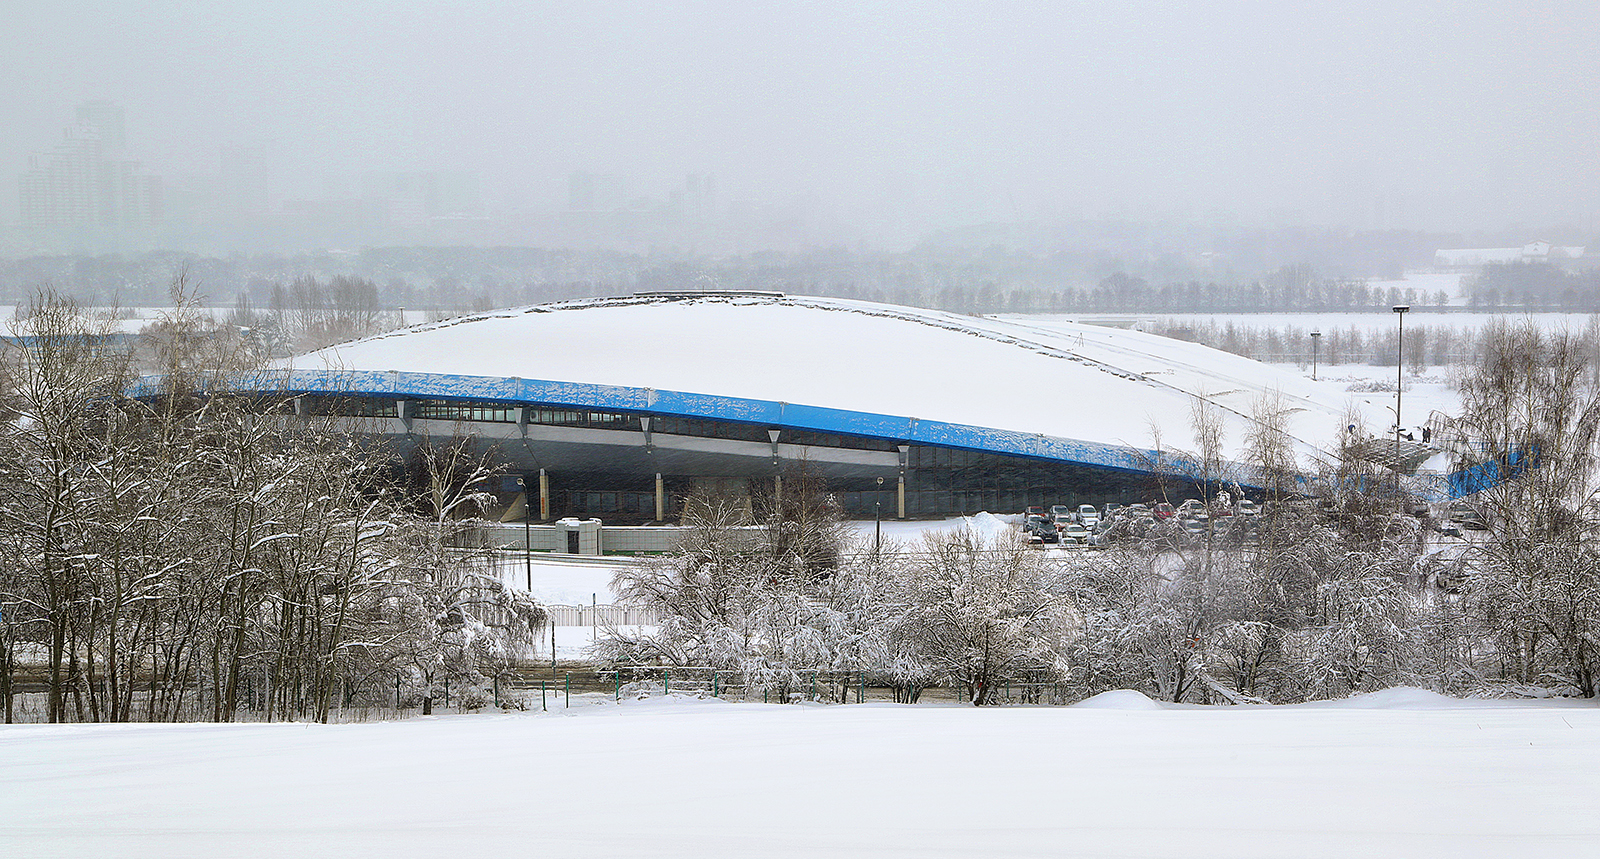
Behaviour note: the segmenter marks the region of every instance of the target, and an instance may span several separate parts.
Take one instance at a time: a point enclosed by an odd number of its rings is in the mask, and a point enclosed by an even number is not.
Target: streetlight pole
[[[1396,442],[1395,455],[1398,463],[1400,447],[1402,421],[1401,417],[1403,358],[1403,324],[1404,314],[1410,310],[1410,305],[1396,305],[1392,308],[1394,313],[1398,314],[1397,351],[1397,374],[1395,438]]]
[[[518,477],[516,481],[517,485],[522,488],[524,499],[524,541],[525,571],[527,583],[527,590],[531,595],[531,544],[530,531],[531,509],[526,486],[522,477]]]
[[[1310,334],[1313,345],[1313,381],[1317,381],[1318,348],[1319,342],[1321,334],[1320,330],[1313,330]]]
[[[875,550],[874,557],[877,558],[881,553],[881,496],[881,488],[884,481],[883,477],[877,477],[876,482],[879,488],[875,496],[874,509],[875,507]]]

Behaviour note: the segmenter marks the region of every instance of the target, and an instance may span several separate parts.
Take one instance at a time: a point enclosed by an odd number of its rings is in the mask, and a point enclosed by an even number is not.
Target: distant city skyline
[[[100,100],[126,111],[124,159],[163,181],[163,222],[203,219],[211,243],[258,238],[225,230],[212,214],[243,211],[284,217],[283,202],[353,201],[367,176],[475,175],[489,240],[539,244],[563,242],[574,175],[621,178],[633,195],[671,206],[690,176],[711,176],[724,225],[717,247],[854,242],[901,249],[929,235],[990,225],[1126,220],[1216,226],[1497,231],[1523,224],[1522,242],[1562,224],[1592,234],[1600,221],[1600,52],[1592,49],[1600,7],[1574,0],[1538,0],[1478,7],[1358,0],[1327,7],[1225,0],[1208,4],[1016,3],[998,7],[885,0],[789,5],[703,0],[668,5],[492,0],[466,8],[432,0],[400,6],[242,2],[227,5],[60,2],[12,9],[0,38],[0,179],[17,190],[0,195],[0,225],[21,222],[21,179],[33,154],[52,151],[79,104]],[[415,233],[371,234],[371,211],[349,205],[331,234],[308,229],[284,239],[326,244],[402,240]],[[613,233],[622,245],[703,241],[622,218]],[[427,203],[398,194],[394,217],[414,225]]]
[[[505,188],[485,190],[482,175],[472,170],[367,170],[347,175],[286,176],[267,149],[231,146],[218,151],[215,170],[164,176],[148,172],[138,158],[138,139],[129,147],[126,110],[102,98],[76,106],[54,146],[33,152],[17,182],[19,205],[11,251],[96,252],[169,248],[217,253],[394,244],[515,244],[636,250],[663,244],[696,252],[738,252],[860,242],[902,245],[921,236],[905,232],[892,239],[852,232],[853,227],[815,198],[781,202],[726,198],[714,173],[695,172],[655,179],[577,169],[565,175],[565,196],[554,200],[507,197]],[[1596,224],[1586,221],[1564,224],[1492,224],[1467,233],[1530,240],[1557,229],[1556,240],[1590,241]],[[1228,228],[1308,226],[1293,213],[1270,213],[1255,224],[1234,213],[1190,213],[1195,222]],[[1401,202],[1378,198],[1367,224],[1331,225],[1369,230],[1406,229]],[[1146,218],[1182,227],[1182,213],[1156,212]],[[912,178],[901,174],[899,193],[912,198]],[[1100,214],[1099,220],[1140,220],[1131,214]],[[959,232],[970,225],[954,221],[943,229]],[[1084,212],[1077,220],[1092,221],[1098,217]]]

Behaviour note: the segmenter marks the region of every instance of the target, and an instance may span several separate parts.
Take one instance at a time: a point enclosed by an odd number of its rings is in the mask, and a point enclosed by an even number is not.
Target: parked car
[[[1069,505],[1058,504],[1050,507],[1050,517],[1059,529],[1063,525],[1073,519],[1074,513],[1073,509]]]
[[[1238,511],[1241,516],[1253,516],[1258,515],[1261,511],[1260,506],[1255,502],[1249,499],[1241,499],[1238,504]]]
[[[1025,510],[1025,516],[1035,516],[1046,517],[1046,511],[1043,506],[1028,506]]]
[[[1117,517],[1117,515],[1123,511],[1124,507],[1120,503],[1114,502],[1109,502],[1104,505],[1102,512],[1102,521],[1108,521]]]
[[[1471,505],[1465,502],[1459,501],[1451,503],[1447,510],[1448,519],[1452,522],[1458,523],[1461,528],[1476,530],[1485,530],[1489,527],[1483,516]]]
[[[1099,522],[1101,517],[1096,507],[1090,504],[1083,504],[1078,507],[1077,514],[1077,521],[1086,528],[1092,530]]]
[[[1152,515],[1157,519],[1169,519],[1176,515],[1176,509],[1172,504],[1165,502],[1161,502],[1153,505],[1151,508]]]
[[[1056,526],[1041,514],[1031,514],[1026,517],[1023,529],[1024,533],[1030,541],[1036,541],[1042,543],[1058,543],[1062,540]]]
[[[1074,522],[1065,524],[1060,532],[1060,540],[1063,544],[1070,543],[1081,545],[1087,545],[1092,534],[1084,525]]]
[[[1186,517],[1192,517],[1204,513],[1209,515],[1207,505],[1198,499],[1191,498],[1183,501],[1176,509],[1178,515]]]

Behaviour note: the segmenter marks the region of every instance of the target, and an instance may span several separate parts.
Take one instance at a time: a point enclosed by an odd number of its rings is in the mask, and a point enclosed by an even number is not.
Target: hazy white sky
[[[1255,219],[1446,229],[1569,222],[1593,230],[1600,212],[1600,2],[1570,2],[1109,3],[811,2],[379,2],[59,0],[11,5],[0,31],[0,178],[21,173],[28,151],[49,149],[81,101],[105,98],[126,109],[130,150],[159,174],[214,173],[223,146],[265,146],[282,177],[399,169],[467,169],[479,172],[490,205],[518,197],[557,207],[573,170],[634,176],[647,191],[692,171],[713,173],[727,198],[805,199],[863,225],[911,218],[933,224],[1077,214],[1205,217],[1220,210]]]

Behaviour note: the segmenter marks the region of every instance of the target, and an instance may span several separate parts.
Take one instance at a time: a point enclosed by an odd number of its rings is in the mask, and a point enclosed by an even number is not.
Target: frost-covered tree
[[[693,496],[685,505],[686,530],[676,549],[639,567],[621,570],[612,584],[620,600],[652,609],[661,620],[654,634],[634,635],[613,631],[600,646],[604,657],[620,664],[652,663],[738,671],[749,685],[785,700],[816,672],[855,670],[861,649],[860,615],[851,611],[853,589],[860,581],[860,569],[845,570],[845,533],[837,507],[817,483],[796,478],[784,496],[763,499],[753,512],[739,499]]]
[[[886,628],[886,653],[895,669],[910,678],[919,674],[962,687],[973,705],[991,704],[1001,684],[1024,679],[1054,679],[1067,671],[1065,642],[1077,634],[1080,619],[1058,567],[1013,535],[985,536],[970,528],[927,536],[916,552],[893,561],[888,570],[899,611]]]
[[[361,699],[372,681],[403,666],[420,638],[442,639],[445,662],[473,664],[513,646],[542,612],[472,572],[443,538],[456,514],[419,516],[378,455],[332,425],[289,418],[275,404],[231,397],[227,381],[249,366],[232,360],[228,341],[196,334],[182,301],[149,353],[163,374],[130,398],[126,356],[96,320],[47,293],[21,319],[0,368],[0,687],[11,719],[11,679],[21,658],[42,663],[48,680],[47,716],[51,721],[197,718],[230,719],[242,708],[262,710],[271,718],[329,718],[332,708]],[[426,562],[426,574],[405,574]]]
[[[1475,469],[1488,485],[1472,497],[1489,530],[1461,560],[1459,574],[1467,603],[1492,648],[1488,666],[1506,682],[1568,688],[1590,698],[1597,693],[1600,651],[1600,481],[1600,387],[1597,383],[1592,345],[1578,334],[1543,331],[1530,322],[1493,324],[1483,334],[1478,364],[1459,378],[1463,412],[1449,429],[1461,466]]]

